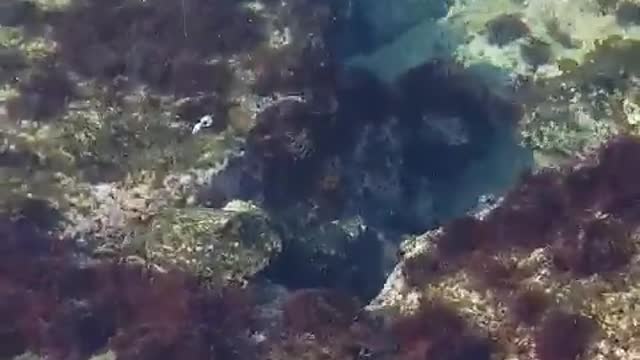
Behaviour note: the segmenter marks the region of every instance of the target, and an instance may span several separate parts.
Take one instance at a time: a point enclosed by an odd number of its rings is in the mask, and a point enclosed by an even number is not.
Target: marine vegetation
[[[574,3],[539,0],[498,2],[480,13],[460,2],[381,1],[367,9],[369,1],[269,0],[11,0],[0,2],[0,359],[101,360],[477,360],[504,359],[535,360],[634,359],[640,357],[639,273],[640,177],[640,93],[637,89],[639,40],[614,33],[633,34],[639,24],[638,5],[632,1],[594,0],[589,19],[607,20],[615,32],[595,40],[575,31],[582,8],[564,17],[559,9],[574,9]],[[406,41],[418,47],[398,56]],[[368,43],[344,49],[360,36]],[[356,52],[361,62],[342,58]]]
[[[426,249],[407,255],[400,268],[407,285],[428,298],[443,298],[468,308],[466,319],[491,324],[485,330],[498,337],[497,349],[501,352],[523,351],[544,360],[557,360],[597,354],[608,351],[595,344],[616,344],[616,336],[610,333],[612,311],[591,297],[605,289],[616,294],[636,294],[632,267],[637,266],[636,256],[640,248],[636,238],[640,221],[637,203],[640,168],[632,159],[640,153],[640,139],[633,137],[617,137],[585,161],[575,163],[571,166],[524,175],[519,183],[492,209],[485,213],[463,217],[444,225],[439,231],[428,233],[424,239]],[[533,342],[520,350],[507,350],[514,346],[512,340],[521,336],[518,325],[530,329]],[[630,310],[619,314],[625,321],[635,321],[636,315]],[[621,337],[634,336],[635,330],[630,330]],[[457,281],[459,289],[448,287]],[[505,311],[502,316],[493,311]]]

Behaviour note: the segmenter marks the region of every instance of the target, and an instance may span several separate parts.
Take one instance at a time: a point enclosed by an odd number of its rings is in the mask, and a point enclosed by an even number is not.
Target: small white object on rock
[[[292,38],[290,29],[286,26],[283,30],[277,29],[273,31],[269,39],[269,44],[271,48],[275,49],[279,49],[284,47],[290,44],[292,40],[290,39]]]
[[[213,125],[213,117],[210,115],[205,115],[193,126],[192,130],[192,134],[196,134],[202,130],[203,128],[207,128]]]

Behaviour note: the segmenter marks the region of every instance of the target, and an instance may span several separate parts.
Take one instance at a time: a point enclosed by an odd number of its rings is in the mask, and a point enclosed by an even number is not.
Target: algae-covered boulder
[[[274,230],[269,219],[261,209],[250,203],[239,201],[232,201],[222,209],[192,208],[168,210],[160,214],[152,224],[152,228],[145,241],[145,250],[150,262],[161,267],[175,267],[196,274],[212,284],[222,284],[235,281],[240,281],[257,273],[267,265],[272,257],[281,251],[281,239]]]

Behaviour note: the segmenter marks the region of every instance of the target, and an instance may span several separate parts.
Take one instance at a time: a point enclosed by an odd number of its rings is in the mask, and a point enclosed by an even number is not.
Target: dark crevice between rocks
[[[308,43],[298,57],[277,57],[263,61],[269,65],[256,84],[255,92],[266,95],[273,90],[303,95],[303,101],[283,101],[259,113],[255,127],[249,132],[244,156],[233,160],[227,169],[214,177],[208,187],[201,190],[199,198],[202,205],[220,207],[231,199],[240,198],[259,202],[282,227],[283,252],[264,273],[269,279],[292,288],[320,287],[339,288],[367,300],[374,296],[383,283],[395,259],[393,250],[402,234],[418,234],[467,211],[477,204],[477,197],[487,192],[501,193],[528,164],[526,151],[520,151],[512,131],[522,115],[520,106],[505,92],[495,91],[489,81],[470,70],[446,60],[431,61],[409,70],[391,84],[381,82],[374,74],[362,69],[343,66],[339,59],[344,55],[335,40],[339,30],[349,31],[349,21],[357,21],[357,15],[339,12],[345,8],[333,7],[338,30],[329,25],[324,35]],[[280,63],[286,64],[287,72],[275,71]],[[511,157],[499,156],[503,153],[516,154]]]
[[[284,245],[282,253],[263,273],[264,276],[293,289],[316,288],[332,288],[358,297],[365,303],[377,295],[382,284],[386,280],[385,265],[385,247],[375,231],[363,231],[354,236],[338,226],[329,224],[318,227],[312,235],[306,231],[300,234],[300,238],[288,238]]]
[[[496,153],[494,144],[511,137],[511,128],[520,116],[517,104],[491,90],[487,83],[459,65],[446,61],[433,61],[409,70],[389,86],[365,70],[344,68],[337,38],[351,26],[358,26],[358,15],[351,14],[338,2],[316,7],[300,1],[291,6],[292,15],[326,32],[313,35],[299,50],[258,54],[254,60],[261,71],[251,90],[266,97],[275,92],[301,94],[304,101],[286,101],[262,111],[248,136],[245,156],[235,159],[198,194],[201,205],[219,207],[236,198],[258,201],[282,227],[286,250],[266,273],[273,280],[295,288],[312,286],[339,287],[369,300],[383,282],[393,258],[390,254],[401,234],[420,233],[470,209],[481,189],[454,196],[469,184],[469,169]],[[51,38],[58,43],[57,53],[35,65],[38,70],[18,80],[19,96],[7,104],[12,118],[51,119],[65,112],[69,100],[85,96],[75,83],[88,80],[106,88],[107,103],[119,104],[141,84],[155,95],[168,95],[178,99],[176,119],[191,124],[206,113],[221,119],[210,132],[225,128],[232,69],[217,58],[252,52],[265,40],[264,21],[246,9],[244,2],[192,0],[182,1],[145,2],[88,0],[74,2],[66,9],[39,14],[51,28]],[[115,120],[122,114],[113,114],[104,120],[112,125],[101,153],[77,160],[84,179],[93,182],[118,180],[126,177],[126,159],[130,153],[144,147]],[[481,169],[478,176],[492,177],[491,170]],[[116,146],[118,153],[106,153]],[[148,106],[158,109],[157,102]]]
[[[511,99],[492,91],[485,82],[458,65],[446,62],[432,62],[412,69],[390,86],[379,82],[372,74],[356,69],[339,69],[333,73],[333,82],[324,80],[320,83],[321,97],[311,97],[308,103],[293,101],[281,103],[260,113],[255,129],[250,132],[244,157],[234,160],[227,170],[214,177],[210,185],[200,193],[202,203],[217,207],[236,197],[259,201],[283,227],[284,250],[263,275],[290,288],[333,287],[345,290],[367,300],[374,296],[384,281],[392,259],[393,240],[407,233],[420,233],[467,211],[474,206],[483,189],[499,192],[509,185],[518,170],[509,167],[520,160],[509,159],[470,171],[479,162],[485,162],[511,146],[516,147],[512,132],[521,115],[520,106]],[[333,98],[337,106],[334,111],[317,112],[317,102],[327,98]],[[458,186],[471,186],[474,176],[487,176],[474,191],[468,189],[460,196]],[[496,167],[502,167],[499,179],[492,179]]]

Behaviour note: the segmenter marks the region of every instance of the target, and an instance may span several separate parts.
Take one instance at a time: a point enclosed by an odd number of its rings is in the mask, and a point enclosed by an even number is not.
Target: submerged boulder
[[[254,275],[268,265],[272,257],[281,251],[281,239],[274,230],[268,216],[258,207],[248,202],[232,201],[222,209],[193,208],[183,209],[172,209],[160,214],[151,226],[151,231],[146,236],[144,249],[151,263],[160,267],[177,268],[197,275],[214,284],[221,284],[243,280]]]

